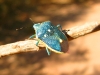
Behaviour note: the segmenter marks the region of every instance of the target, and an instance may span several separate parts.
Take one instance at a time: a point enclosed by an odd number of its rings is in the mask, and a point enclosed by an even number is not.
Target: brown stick
[[[21,52],[36,51],[40,50],[39,47],[43,47],[45,46],[41,43],[38,48],[35,44],[36,43],[36,39],[33,40],[29,40],[21,41],[17,42],[4,45],[1,45],[0,48],[0,56],[3,56],[17,53]],[[81,26],[77,26],[69,29],[67,30],[66,31],[67,36],[71,36],[67,38],[69,39],[72,38],[73,38],[73,39],[84,35],[92,32],[98,30],[100,30],[100,23],[94,22],[90,22],[92,23],[88,23]]]
[[[76,38],[84,35],[95,31],[100,30],[100,23],[98,22],[89,22],[91,23],[87,23],[85,24],[80,26],[76,26],[67,30],[70,30],[66,32],[68,36],[70,36],[72,38]]]

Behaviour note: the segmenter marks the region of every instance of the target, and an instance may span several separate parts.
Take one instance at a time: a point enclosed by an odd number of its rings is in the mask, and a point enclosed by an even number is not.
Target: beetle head
[[[33,27],[36,31],[40,26],[40,23],[36,23],[38,24],[34,24]]]

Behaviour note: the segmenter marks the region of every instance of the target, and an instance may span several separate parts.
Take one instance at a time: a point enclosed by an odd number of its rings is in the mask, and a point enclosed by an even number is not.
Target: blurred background
[[[34,30],[32,27],[33,23],[41,22],[49,20],[55,25],[60,24],[62,25],[63,29],[67,29],[73,27],[77,25],[82,25],[86,23],[87,22],[95,21],[99,21],[100,19],[100,0],[0,0],[0,45],[2,45],[18,41],[22,41],[26,39],[33,34],[34,34]],[[0,58],[0,75],[100,75],[100,58],[99,60],[100,54],[100,48],[99,44],[100,40],[100,31],[99,31],[83,36],[71,41],[69,41],[69,44],[72,43],[72,45],[70,45],[69,52],[70,53],[60,54],[62,55],[53,53],[49,56],[47,54],[45,50],[38,51],[34,52],[21,53],[7,56]],[[29,28],[24,28],[21,30],[16,31],[16,29],[18,29],[22,27],[27,27]],[[32,21],[29,19],[30,17],[32,20]]]

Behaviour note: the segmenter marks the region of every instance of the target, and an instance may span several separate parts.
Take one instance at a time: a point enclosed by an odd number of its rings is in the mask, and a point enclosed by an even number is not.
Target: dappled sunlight
[[[39,23],[45,21],[50,20],[54,25],[61,24],[63,28],[64,29],[68,29],[77,25],[83,25],[87,22],[96,21],[100,21],[100,10],[99,12],[100,6],[100,1],[98,0],[93,1],[91,0],[48,0],[27,0],[23,1],[19,0],[14,1],[12,0],[0,0],[1,7],[0,22],[0,35],[1,33],[0,40],[0,45],[24,40],[34,34],[33,24],[39,22]],[[0,75],[20,75],[18,74],[25,75],[84,75],[82,74],[86,75],[88,74],[99,75],[100,73],[100,58],[99,60],[100,54],[100,48],[99,44],[100,40],[100,31],[99,31],[92,33],[78,38],[68,42],[69,48],[68,47],[68,52],[64,54],[58,54],[51,52],[51,54],[52,55],[48,56],[46,50],[43,50],[31,52],[21,53],[7,56],[0,58]],[[23,28],[23,29],[16,31],[16,29],[21,29],[19,28]],[[30,19],[31,17],[32,21]]]
[[[41,22],[49,20],[49,17],[47,16],[42,16],[38,15],[40,16],[34,15],[30,16],[33,18],[30,18],[34,21],[32,22]]]

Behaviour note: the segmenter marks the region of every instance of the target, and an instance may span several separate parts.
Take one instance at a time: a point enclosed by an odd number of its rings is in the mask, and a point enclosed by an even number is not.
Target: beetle
[[[51,52],[52,51],[56,53],[60,53],[61,54],[65,52],[62,52],[61,45],[62,42],[64,41],[68,41],[66,36],[65,35],[62,31],[62,29],[60,25],[55,26],[49,21],[44,21],[46,22],[38,23],[34,24],[33,27],[35,30],[36,34],[31,36],[30,37],[30,38],[34,38],[36,35],[36,37],[38,40],[36,44],[38,47],[38,43],[41,41],[45,44],[46,50],[48,54],[49,56]]]

